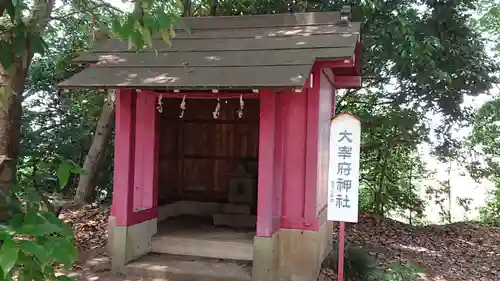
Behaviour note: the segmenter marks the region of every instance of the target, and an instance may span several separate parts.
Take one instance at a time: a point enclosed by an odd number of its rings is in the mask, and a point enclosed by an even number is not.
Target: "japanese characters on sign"
[[[351,114],[344,113],[335,117],[331,122],[330,141],[330,153],[328,187],[328,220],[350,222],[354,223],[358,221],[358,204],[359,182],[360,141],[361,133],[361,128],[359,119]]]

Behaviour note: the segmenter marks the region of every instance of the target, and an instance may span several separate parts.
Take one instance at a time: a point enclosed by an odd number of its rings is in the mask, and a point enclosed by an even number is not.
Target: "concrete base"
[[[271,281],[278,280],[279,258],[279,243],[278,239],[280,232],[280,230],[270,237],[254,237],[254,252],[253,254],[254,258],[252,272],[252,281]]]
[[[116,218],[113,216],[109,216],[108,221],[107,231],[108,233],[108,238],[106,248],[107,252],[111,254],[113,249],[114,241],[114,230],[116,226]]]
[[[319,274],[322,262],[327,256],[332,246],[333,227],[331,222],[326,222],[320,227],[319,231],[309,231],[290,229],[282,229],[275,233],[270,237],[255,237],[254,242],[254,261],[252,275],[252,281],[307,281],[316,280]]]
[[[215,214],[221,213],[234,214],[250,214],[250,207],[247,205],[243,205],[227,203],[206,202],[182,201],[178,201],[173,203],[164,205],[159,207],[158,210],[159,221],[162,221],[171,218],[177,217],[183,215],[195,216],[200,217],[210,217]]]
[[[188,257],[167,255],[149,254],[130,263],[126,266],[123,272],[125,276],[138,276],[137,280],[142,280],[147,277],[158,278],[154,280],[194,281],[251,281],[251,262],[245,263],[211,259],[199,259],[195,257]]]
[[[226,226],[234,228],[251,228],[256,229],[257,217],[254,215],[232,214],[215,214],[212,216],[213,220],[213,224],[216,226]]]
[[[118,227],[114,226],[115,222],[114,218],[110,217],[108,225],[108,236],[109,241],[108,247],[112,260],[112,269],[115,271],[121,271],[128,262],[144,255],[151,251],[151,238],[157,231],[157,218],[150,220],[128,227]]]
[[[158,227],[158,232],[152,239],[151,252],[173,255],[189,256],[233,260],[240,260],[253,261],[253,240],[255,235],[255,231],[249,230],[238,230],[227,228],[218,227],[187,217],[175,220],[168,220],[160,223]]]
[[[291,229],[280,229],[270,237],[253,237],[253,254],[251,238],[255,233],[228,233],[228,241],[224,241],[222,233],[207,232],[207,229],[200,230],[194,234],[203,234],[211,238],[207,240],[194,237],[191,241],[187,234],[194,233],[183,231],[172,232],[168,227],[165,236],[159,235],[154,236],[154,247],[152,247],[152,237],[157,233],[157,219],[150,220],[130,227],[114,227],[115,219],[110,216],[109,223],[109,247],[112,260],[112,270],[124,273],[124,266],[132,260],[140,257],[150,252],[158,252],[171,254],[243,260],[253,260],[252,281],[308,281],[317,280],[323,260],[327,257],[332,248],[333,226],[331,222],[324,223],[318,231],[311,231]],[[248,238],[248,242],[239,242],[234,239],[239,236]],[[192,242],[202,242],[203,246]],[[193,251],[187,252],[191,247]],[[221,253],[216,255],[212,253]],[[182,225],[186,225],[185,221]],[[209,254],[206,250],[210,250]]]

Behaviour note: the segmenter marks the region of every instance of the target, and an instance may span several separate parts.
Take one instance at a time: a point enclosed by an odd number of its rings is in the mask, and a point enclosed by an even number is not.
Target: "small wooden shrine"
[[[115,94],[116,118],[113,203],[109,226],[109,240],[114,270],[123,270],[135,260],[145,258],[152,252],[165,254],[252,261],[251,280],[316,280],[322,262],[331,248],[333,227],[326,219],[330,119],[333,113],[336,89],[360,87],[360,23],[350,22],[350,14],[336,12],[193,18],[184,18],[192,34],[179,30],[171,48],[159,38],[154,40],[153,48],[138,53],[128,49],[127,42],[111,39],[77,58],[78,62],[93,65],[58,85],[66,89],[84,88],[107,89]]]

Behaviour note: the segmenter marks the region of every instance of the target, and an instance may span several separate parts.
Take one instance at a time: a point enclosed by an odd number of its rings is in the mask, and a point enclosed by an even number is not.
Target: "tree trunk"
[[[84,160],[83,169],[86,171],[80,176],[75,196],[75,201],[82,203],[91,203],[93,200],[95,189],[93,184],[99,164],[105,151],[108,140],[111,134],[114,122],[114,111],[115,109],[112,94],[109,94],[107,99],[103,104],[100,116],[97,124],[95,133],[88,153]]]
[[[16,164],[20,146],[22,117],[22,94],[29,64],[31,57],[26,56],[14,64],[7,70],[0,69],[0,138],[0,157],[7,158],[10,160],[3,161],[0,173],[0,190],[2,194],[0,201],[0,222],[8,219],[5,201],[5,195],[9,194],[11,186],[15,183],[16,175]]]
[[[182,15],[183,17],[187,17],[191,16],[191,0],[183,0],[183,11]]]
[[[13,63],[7,69],[0,65],[0,157],[6,157],[10,159],[2,164],[3,166],[0,172],[0,191],[5,194],[10,193],[11,186],[15,183],[16,177],[16,164],[20,148],[22,117],[22,96],[29,67],[33,57],[33,53],[29,46],[29,42],[27,38],[23,38],[27,47],[21,56],[17,57],[12,53]],[[56,0],[35,0],[32,13],[27,23],[27,29],[35,33],[43,34],[48,22]],[[6,211],[5,196],[0,196],[0,222],[8,216]],[[9,33],[14,36],[11,29],[2,39],[8,38]],[[0,12],[3,13],[5,6],[2,1]]]
[[[16,161],[19,151],[19,146],[21,131],[21,117],[22,111],[20,98],[13,96],[9,97],[5,93],[5,98],[11,99],[6,106],[0,109],[0,155],[11,159],[13,160],[4,161],[2,170],[0,176],[0,190],[7,193],[15,180],[15,167]]]
[[[208,15],[212,16],[216,16],[218,3],[218,0],[211,0],[210,9],[210,14]]]
[[[9,219],[9,215],[7,210],[7,206],[6,195],[9,193],[8,186],[2,186],[4,185],[0,186],[0,223],[7,221]],[[4,156],[0,156],[0,181],[3,181],[5,176],[5,180],[11,177],[12,172],[11,171],[12,167],[10,165],[11,159],[6,156],[2,155]]]
[[[447,184],[446,182],[447,187],[446,192],[447,190],[448,204],[448,212],[447,217],[448,223],[452,224],[452,202],[451,183],[451,174],[452,166],[452,162],[450,159],[448,170],[448,175]]]

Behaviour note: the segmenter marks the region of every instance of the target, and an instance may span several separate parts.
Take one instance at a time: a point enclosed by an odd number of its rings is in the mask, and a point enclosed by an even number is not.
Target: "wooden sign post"
[[[328,191],[328,200],[327,217],[329,221],[339,221],[338,250],[338,281],[343,281],[345,233],[345,222],[358,223],[359,181],[359,172],[360,152],[361,130],[360,120],[355,116],[348,113],[341,113],[333,118],[331,122],[330,135],[330,151],[329,168]]]

